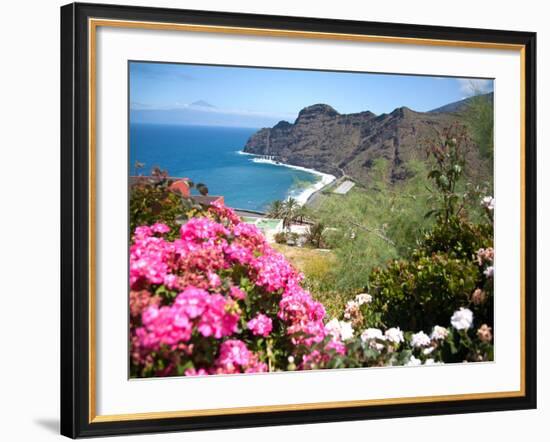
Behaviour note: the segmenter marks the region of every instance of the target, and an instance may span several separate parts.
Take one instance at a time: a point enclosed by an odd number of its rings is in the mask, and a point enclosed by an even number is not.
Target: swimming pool
[[[282,219],[263,218],[247,217],[242,217],[244,222],[256,225],[264,234],[269,234],[269,233],[273,234],[282,231]]]

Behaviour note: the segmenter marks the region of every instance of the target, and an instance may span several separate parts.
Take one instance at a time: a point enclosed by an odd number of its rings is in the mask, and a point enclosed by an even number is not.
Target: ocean
[[[210,195],[223,195],[226,205],[235,208],[259,211],[264,211],[274,199],[284,200],[291,196],[304,203],[313,192],[333,180],[333,176],[302,168],[278,164],[268,160],[240,152],[249,138],[258,129],[203,126],[184,126],[136,123],[130,125],[130,174],[135,174],[134,165],[136,160],[146,165],[141,173],[147,174],[154,165],[168,171],[170,176],[179,177],[187,177],[196,183],[202,182],[208,187]]]

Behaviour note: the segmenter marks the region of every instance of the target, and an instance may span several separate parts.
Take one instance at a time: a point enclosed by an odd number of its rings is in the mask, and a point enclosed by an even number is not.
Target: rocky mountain
[[[410,159],[425,159],[424,142],[435,137],[439,131],[455,122],[457,115],[449,112],[417,112],[405,107],[398,108],[388,114],[376,115],[369,111],[351,114],[341,114],[327,104],[316,104],[300,110],[297,120],[292,124],[283,120],[271,128],[264,128],[252,135],[243,149],[248,153],[271,156],[276,160],[286,163],[314,169],[337,176],[348,175],[360,182],[367,183],[369,178],[369,170],[376,159],[381,158],[388,160],[391,170],[389,175],[392,182],[407,177],[406,164]]]

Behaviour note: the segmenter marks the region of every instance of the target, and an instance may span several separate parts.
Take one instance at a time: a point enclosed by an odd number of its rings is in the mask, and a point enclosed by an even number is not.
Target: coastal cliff
[[[337,176],[348,175],[360,182],[367,182],[370,169],[378,158],[386,159],[390,166],[389,180],[394,181],[407,178],[406,163],[411,159],[425,159],[424,142],[435,137],[443,128],[447,127],[457,120],[457,114],[452,112],[417,112],[405,107],[398,108],[388,114],[377,115],[368,111],[350,114],[341,114],[327,104],[315,104],[301,110],[294,123],[282,121],[271,128],[261,129],[250,137],[243,150],[247,153],[270,156],[281,162],[313,169]]]

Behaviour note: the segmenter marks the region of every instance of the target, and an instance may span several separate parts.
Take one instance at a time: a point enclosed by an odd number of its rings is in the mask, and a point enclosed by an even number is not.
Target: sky
[[[416,111],[428,111],[477,93],[485,93],[493,90],[493,80],[421,76],[298,70],[261,68],[213,66],[165,63],[130,62],[130,122],[255,127],[269,127],[281,120],[293,122],[302,108],[317,103],[329,104],[340,113],[354,113],[368,110],[376,114],[389,113],[396,108],[405,106]]]

